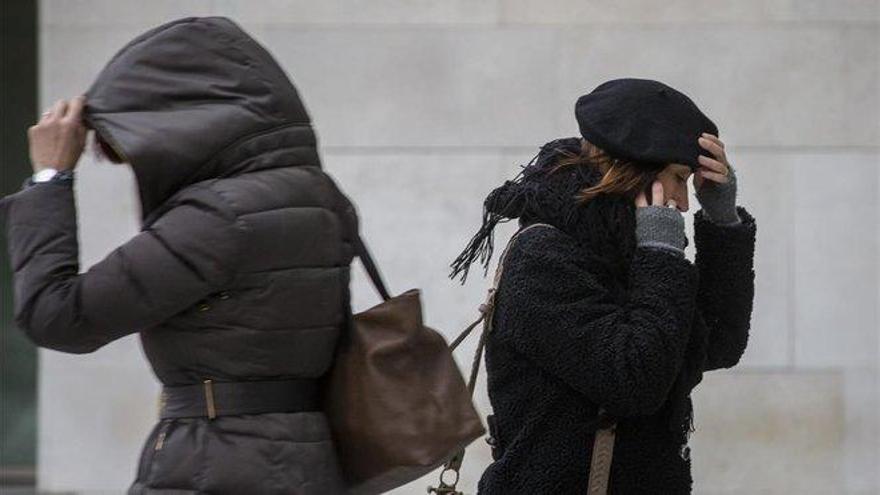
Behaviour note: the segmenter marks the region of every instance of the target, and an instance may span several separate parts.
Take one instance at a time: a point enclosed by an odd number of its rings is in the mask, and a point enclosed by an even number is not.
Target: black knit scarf
[[[452,278],[459,276],[464,284],[471,265],[479,259],[487,274],[494,249],[494,228],[500,223],[518,219],[522,227],[535,222],[548,223],[571,235],[585,250],[595,262],[604,264],[628,285],[631,262],[636,249],[635,230],[635,206],[632,199],[620,196],[600,195],[585,203],[577,201],[577,194],[585,188],[597,184],[601,179],[601,173],[596,167],[585,165],[558,167],[560,159],[581,154],[581,142],[579,138],[563,138],[546,143],[517,176],[492,191],[485,200],[482,225],[464,250],[452,264]],[[666,405],[670,430],[680,435],[681,443],[685,443],[690,433],[694,431],[690,389],[701,380],[701,363],[691,362],[689,366],[684,366],[673,387]],[[689,359],[701,355],[699,345],[689,346]],[[703,337],[691,334],[697,344]]]

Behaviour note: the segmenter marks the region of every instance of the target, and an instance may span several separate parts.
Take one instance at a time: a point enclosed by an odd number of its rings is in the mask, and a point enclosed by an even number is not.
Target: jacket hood
[[[138,184],[144,224],[161,205],[178,191],[195,182],[270,167],[302,165],[320,166],[315,136],[306,110],[294,86],[271,55],[233,21],[222,17],[190,17],[169,22],[144,33],[127,44],[108,62],[86,93],[85,120],[133,169]]]

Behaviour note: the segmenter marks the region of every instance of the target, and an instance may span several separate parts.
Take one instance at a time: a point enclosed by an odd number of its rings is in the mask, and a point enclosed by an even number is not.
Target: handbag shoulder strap
[[[505,247],[499,259],[489,297],[491,297],[490,303],[492,308],[494,309],[494,302],[495,294],[500,285],[501,278],[503,273],[506,259],[511,248],[519,237],[526,232],[538,227],[544,227],[553,229],[557,228],[551,224],[543,223],[533,223],[517,231],[511,238]],[[489,312],[487,318],[491,319],[491,312]]]
[[[374,287],[384,301],[388,301],[391,297],[383,280],[377,266],[370,253],[362,237],[358,235],[355,241],[355,254],[361,261]]]
[[[458,346],[473,330],[480,323],[486,321],[486,325],[487,329],[491,328],[491,319],[495,303],[495,295],[499,286],[504,269],[505,262],[509,251],[518,237],[527,231],[537,227],[557,228],[555,226],[544,223],[533,223],[517,231],[508,242],[499,259],[494,275],[492,284],[488,290],[485,301],[479,307],[480,317],[463,330],[450,345],[451,350],[455,350]],[[476,358],[477,362],[480,356],[478,355]]]

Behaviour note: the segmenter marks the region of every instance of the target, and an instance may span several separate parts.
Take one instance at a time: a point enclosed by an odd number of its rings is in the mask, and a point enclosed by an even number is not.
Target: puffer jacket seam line
[[[207,184],[203,187],[219,199],[225,207],[227,213],[231,216],[233,220],[230,225],[237,234],[235,254],[235,259],[229,263],[229,279],[224,281],[223,285],[227,285],[232,282],[241,271],[241,266],[243,262],[245,250],[245,234],[250,231],[249,227],[243,218],[236,213],[235,202],[219,191]]]
[[[296,205],[292,206],[283,206],[252,212],[242,213],[238,216],[249,216],[261,214],[280,210],[293,209],[306,209],[323,210],[328,211],[334,214],[334,216],[337,216],[337,212],[331,208],[326,206],[316,205]]]

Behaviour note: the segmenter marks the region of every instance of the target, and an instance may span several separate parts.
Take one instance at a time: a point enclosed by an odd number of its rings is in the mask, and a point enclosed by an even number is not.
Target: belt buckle
[[[158,413],[161,417],[165,409],[167,402],[167,395],[164,389],[163,387],[163,389],[160,393],[158,399]]]
[[[216,411],[214,399],[213,383],[211,379],[206,379],[203,383],[204,387],[205,399],[208,419],[216,419]]]

